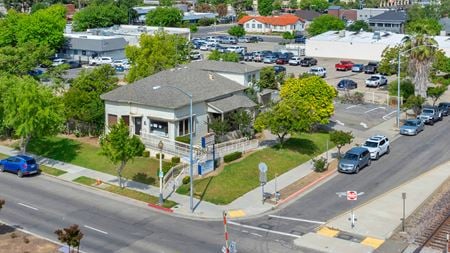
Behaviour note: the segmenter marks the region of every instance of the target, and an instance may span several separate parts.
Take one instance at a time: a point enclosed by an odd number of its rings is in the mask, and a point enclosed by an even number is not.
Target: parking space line
[[[344,109],[348,109],[346,110],[359,106],[357,105],[352,105],[346,108]]]
[[[396,113],[396,111],[393,111],[387,114],[382,117],[384,120],[387,120],[387,117],[394,113]]]
[[[87,225],[84,225],[84,227],[95,231],[100,233],[108,235],[107,234],[109,233],[102,230],[98,229],[97,229]]]
[[[364,113],[368,113],[372,111],[374,111],[380,109],[384,109],[385,111],[386,107],[377,107],[375,108],[374,108],[364,112]]]
[[[17,204],[25,207],[33,210],[38,211],[39,209],[29,205],[21,203],[17,203]]]
[[[290,217],[281,216],[273,215],[268,215],[269,217],[283,219],[297,221],[309,223],[320,224],[325,224],[325,222],[310,220],[303,219]]]

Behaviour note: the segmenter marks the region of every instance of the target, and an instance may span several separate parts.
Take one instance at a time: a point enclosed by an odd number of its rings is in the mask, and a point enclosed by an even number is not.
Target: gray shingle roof
[[[257,105],[250,99],[246,96],[242,94],[237,94],[239,95],[234,95],[221,99],[210,102],[208,104],[219,110],[224,113],[232,111],[241,108],[251,108]]]
[[[67,46],[71,49],[76,50],[83,50],[90,51],[103,52],[117,50],[124,49],[128,43],[123,37],[113,37],[101,39],[93,39],[86,35],[86,38],[82,38],[72,37],[66,38],[67,42]]]
[[[295,15],[303,19],[309,21],[311,21],[315,18],[321,15],[321,13],[315,11],[309,10],[296,10],[295,13]]]
[[[404,11],[393,11],[391,10],[370,18],[369,17],[369,22],[384,22],[399,23],[403,23],[407,21],[407,13]]]
[[[219,61],[206,60],[202,61],[198,61],[192,62],[187,66],[194,69],[196,69],[217,72],[223,72],[232,73],[243,74],[259,70],[261,69],[260,67],[256,67],[248,65],[244,63],[239,63],[229,62]]]
[[[137,81],[134,83],[123,86],[107,93],[101,95],[102,100],[121,102],[128,102],[156,107],[173,109],[182,107],[189,104],[189,98],[176,89],[170,88],[162,88],[165,86],[175,86],[193,95],[193,103],[213,100],[234,93],[242,91],[246,88],[237,83],[219,75],[211,72],[190,68],[184,65],[180,68],[162,71],[153,75]],[[161,86],[161,88],[156,90],[152,88],[156,86]]]

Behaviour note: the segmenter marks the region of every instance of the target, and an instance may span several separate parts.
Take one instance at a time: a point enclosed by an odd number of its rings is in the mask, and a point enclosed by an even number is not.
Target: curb
[[[337,171],[333,169],[319,178],[305,186],[287,197],[274,206],[276,208],[285,203],[291,200],[299,195],[312,187],[323,180],[327,178],[333,174]]]
[[[167,208],[157,205],[158,204],[147,203],[148,206],[152,208],[160,210],[165,212],[172,213],[174,212],[171,208]]]

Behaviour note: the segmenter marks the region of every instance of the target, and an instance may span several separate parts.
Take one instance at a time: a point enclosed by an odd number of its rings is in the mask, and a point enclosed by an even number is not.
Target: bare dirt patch
[[[0,253],[56,253],[60,252],[58,250],[61,246],[40,238],[36,237],[32,235],[21,232],[12,227],[0,223]]]
[[[64,134],[65,135],[58,135],[61,137],[70,139],[78,141],[82,143],[84,143],[92,145],[98,147],[100,146],[100,142],[98,137],[92,137],[88,136],[80,137],[76,137],[76,136],[72,134],[68,135]]]

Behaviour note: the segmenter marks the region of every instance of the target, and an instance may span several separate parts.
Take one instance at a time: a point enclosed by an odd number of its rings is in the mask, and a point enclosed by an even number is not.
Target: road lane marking
[[[38,211],[39,209],[29,205],[25,204],[19,202],[18,204],[17,202],[17,204],[25,207],[33,210]]]
[[[384,109],[384,110],[387,108],[383,107],[378,107],[365,111],[365,113],[370,113],[368,112],[374,111],[380,109]]]
[[[264,237],[262,235],[255,233],[251,232],[253,233],[249,233],[251,234],[258,237]]]
[[[384,120],[387,120],[387,117],[394,113],[396,113],[396,111],[393,111],[387,114],[382,117]]]
[[[269,217],[283,219],[295,221],[305,222],[307,223],[322,224],[320,225],[325,224],[325,222],[310,220],[303,219],[290,217],[281,216],[273,215],[268,215]]]
[[[336,120],[336,123],[343,126],[346,125],[344,123],[338,120]]]
[[[359,105],[352,105],[346,108],[347,110],[358,106]]]
[[[366,123],[362,122],[360,122],[360,124],[362,127],[367,129],[368,127]]]
[[[107,236],[108,233],[102,230],[91,227],[87,225],[84,225],[84,227],[98,232],[101,233],[106,234]]]
[[[231,221],[228,221],[228,224],[234,225],[238,226],[255,230],[263,231],[264,232],[276,234],[293,237],[296,238],[301,238],[301,236],[293,234],[283,232],[272,230],[262,228],[248,225],[243,224]]]

